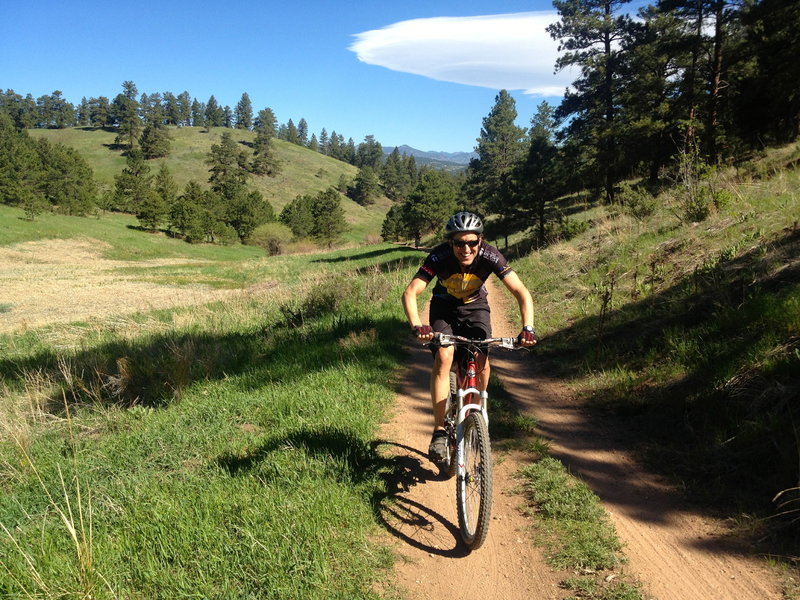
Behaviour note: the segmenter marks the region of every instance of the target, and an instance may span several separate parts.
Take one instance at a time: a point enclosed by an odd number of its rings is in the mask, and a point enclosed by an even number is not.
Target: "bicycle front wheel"
[[[463,443],[464,473],[457,478],[457,503],[459,524],[463,541],[470,550],[478,549],[485,540],[490,522],[492,498],[492,466],[488,428],[480,412],[473,412],[463,421]]]

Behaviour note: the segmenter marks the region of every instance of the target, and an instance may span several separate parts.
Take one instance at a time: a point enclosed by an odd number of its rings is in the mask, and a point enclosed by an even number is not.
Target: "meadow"
[[[0,206],[0,245],[8,248],[44,238],[101,240],[103,257],[128,262],[113,268],[154,285],[202,285],[236,291],[226,300],[18,330],[0,336],[0,513],[1,591],[10,597],[243,598],[372,598],[398,595],[389,585],[393,555],[379,542],[377,517],[401,466],[382,455],[376,432],[394,398],[407,330],[398,297],[423,255],[409,248],[386,244],[269,258],[246,246],[191,245],[128,228],[131,217],[107,215],[81,220],[47,214],[32,223],[21,220],[19,210]],[[532,250],[526,231],[512,235],[506,253],[536,298],[540,367],[563,378],[591,410],[614,415],[628,436],[629,445],[655,470],[677,481],[692,499],[726,517],[762,554],[796,557],[794,529],[797,442],[792,429],[800,368],[800,231],[800,173],[786,166],[799,151],[795,146],[760,158],[747,167],[719,173],[714,185],[726,191],[701,223],[682,219],[680,192],[666,189],[650,214],[594,203],[579,194],[554,207],[552,244]],[[535,511],[560,513],[566,493],[533,494],[556,484],[573,490],[559,465],[548,459],[522,474]],[[587,519],[607,533],[594,508]],[[585,507],[588,495],[582,487],[574,502]],[[637,597],[626,587],[617,598]],[[169,257],[171,264],[146,263]]]

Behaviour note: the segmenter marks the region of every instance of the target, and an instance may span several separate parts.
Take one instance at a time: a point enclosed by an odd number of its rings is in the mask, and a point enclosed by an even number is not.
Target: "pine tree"
[[[195,98],[192,102],[191,107],[191,125],[195,127],[201,127],[205,126],[206,122],[205,117],[205,105],[201,103]]]
[[[206,161],[210,166],[209,170],[210,174],[209,180],[212,190],[226,200],[232,199],[245,185],[249,175],[246,155],[238,146],[229,131],[223,131],[220,143],[211,146],[210,152]]]
[[[533,210],[537,218],[539,244],[543,244],[545,239],[546,213],[547,204],[553,201],[558,195],[560,190],[558,173],[557,148],[554,143],[555,128],[555,122],[553,118],[553,109],[547,102],[543,102],[538,105],[536,115],[531,119],[530,138],[530,143],[526,159],[521,168],[520,179],[522,183],[523,197],[522,207],[529,210]]]
[[[441,228],[443,223],[456,211],[459,191],[452,178],[444,172],[428,169],[422,173],[419,182],[408,198],[406,211],[402,213],[406,220],[404,229],[413,235],[418,244],[422,235],[433,232]]]
[[[375,171],[380,170],[383,164],[383,152],[382,145],[375,139],[373,135],[367,135],[364,140],[354,152],[354,162],[355,166],[362,167],[368,166]]]
[[[119,132],[115,139],[115,143],[125,145],[130,149],[134,149],[134,144],[138,137],[141,130],[141,122],[139,116],[139,104],[136,99],[137,91],[135,84],[131,81],[125,81],[123,84],[123,92],[117,95],[112,103],[111,110],[112,119],[117,126]]]
[[[297,135],[298,139],[297,143],[300,145],[307,146],[308,142],[308,126],[307,121],[303,118],[301,118],[298,124],[297,129]]]
[[[178,121],[176,125],[183,126],[189,126],[192,118],[192,103],[188,91],[185,91],[178,95],[177,100]]]
[[[140,148],[145,159],[150,159],[164,157],[168,155],[170,150],[170,138],[166,128],[162,125],[158,125],[154,123],[149,123],[144,129],[139,139]]]
[[[127,152],[126,166],[120,175],[115,176],[114,202],[117,209],[128,212],[137,213],[140,207],[146,200],[151,187],[152,176],[150,174],[150,168],[147,164],[140,149],[132,149]]]
[[[371,205],[375,203],[375,199],[380,195],[380,184],[377,175],[371,166],[364,166],[359,171],[355,179],[354,186],[352,193],[352,199],[357,203],[363,206]]]
[[[250,167],[251,172],[258,175],[267,175],[273,177],[277,175],[280,171],[280,163],[275,155],[272,139],[275,134],[275,119],[274,114],[271,109],[267,108],[259,112],[255,123],[256,135],[254,143],[254,155]]]
[[[381,177],[387,197],[395,201],[401,201],[405,199],[409,191],[412,187],[412,178],[410,177],[398,148],[395,147],[386,160],[381,172]]]
[[[525,130],[514,124],[517,114],[515,101],[506,90],[501,90],[495,99],[495,104],[487,117],[483,118],[483,125],[476,150],[479,157],[472,160],[469,169],[468,191],[474,204],[488,211],[502,214],[514,208],[518,201],[516,191],[515,172],[524,157],[524,142]]]
[[[623,53],[616,47],[628,34],[631,28],[631,19],[626,15],[615,15],[615,10],[631,0],[554,0],[553,4],[558,11],[561,20],[547,28],[553,38],[559,41],[559,52],[567,51],[557,59],[556,68],[579,67],[582,75],[572,84],[576,91],[568,91],[556,114],[559,119],[570,119],[569,134],[580,146],[594,149],[594,161],[590,169],[601,173],[606,202],[614,202],[614,186],[619,176],[619,146],[615,129],[620,90],[623,83],[620,76]]]
[[[253,126],[253,110],[251,101],[247,92],[244,92],[236,106],[235,113],[235,127],[238,129],[243,129],[250,130]]]
[[[220,127],[224,125],[224,109],[220,107],[214,95],[212,93],[207,102],[205,108],[205,123],[206,127]]]
[[[341,195],[333,188],[329,188],[317,195],[311,207],[313,222],[311,234],[314,239],[330,248],[341,236],[347,229],[344,210],[341,205]]]

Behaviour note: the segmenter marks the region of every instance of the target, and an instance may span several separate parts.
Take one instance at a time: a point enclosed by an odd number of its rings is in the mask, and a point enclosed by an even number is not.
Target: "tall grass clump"
[[[0,540],[0,590],[8,596],[85,597],[85,581],[94,582],[93,597],[336,598],[374,598],[378,582],[391,564],[390,553],[375,542],[377,505],[386,497],[387,474],[396,467],[376,451],[375,432],[394,394],[392,375],[402,361],[406,332],[397,298],[413,271],[389,252],[362,259],[360,250],[336,260],[312,263],[318,273],[279,295],[251,293],[236,301],[138,316],[116,328],[73,336],[71,348],[54,348],[45,334],[15,340],[14,352],[0,362],[7,389],[20,390],[24,373],[48,373],[49,421],[29,421],[26,440],[20,444],[0,443],[0,522],[7,533]],[[75,538],[91,550],[91,570],[81,570]],[[302,321],[287,320],[280,306],[298,303],[304,310]],[[75,537],[51,499],[75,526]],[[63,392],[67,407],[55,400]]]
[[[534,533],[539,543],[544,547],[547,560],[557,569],[574,571],[577,575],[562,582],[562,587],[578,592],[578,597],[596,600],[641,600],[643,596],[636,585],[627,582],[618,572],[625,559],[615,531],[598,498],[584,483],[570,475],[559,461],[550,457],[545,457],[519,471],[524,493],[530,503],[532,512],[537,518],[534,522]]]

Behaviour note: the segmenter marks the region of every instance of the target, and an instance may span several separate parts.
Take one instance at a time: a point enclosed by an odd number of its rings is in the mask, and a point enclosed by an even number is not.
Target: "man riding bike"
[[[448,240],[431,251],[405,290],[402,299],[405,314],[418,340],[427,341],[433,339],[433,331],[480,339],[491,337],[490,310],[484,283],[492,273],[496,274],[518,302],[523,327],[518,337],[520,345],[531,347],[537,343],[533,328],[533,302],[530,293],[499,251],[483,240],[483,223],[478,216],[470,212],[458,212],[449,219],[444,229]],[[435,423],[428,456],[435,462],[445,459],[447,450],[444,428],[446,401],[450,391],[450,371],[454,357],[454,346],[435,348],[434,363],[430,385],[431,398]],[[433,278],[437,278],[430,305],[429,325],[424,325],[419,315],[417,299]],[[478,381],[480,390],[485,391],[489,382],[490,368],[486,349],[478,358]]]

